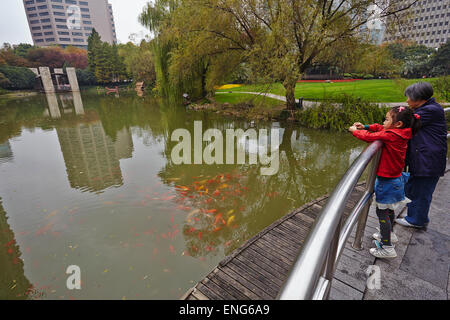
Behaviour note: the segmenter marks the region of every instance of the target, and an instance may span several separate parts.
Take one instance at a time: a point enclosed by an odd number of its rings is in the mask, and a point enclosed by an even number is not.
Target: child
[[[388,111],[383,125],[376,124],[368,125],[363,125],[358,122],[348,129],[356,137],[364,141],[369,142],[380,140],[384,143],[382,150],[379,166],[377,170],[377,178],[375,184],[375,191],[376,211],[380,224],[380,232],[373,235],[375,239],[376,248],[371,248],[370,253],[376,257],[381,258],[395,258],[397,255],[393,243],[399,241],[393,232],[394,210],[402,204],[410,202],[405,196],[404,189],[404,181],[402,176],[402,172],[405,165],[405,160],[408,141],[417,131],[420,127],[420,116],[413,113],[413,110],[408,107],[395,107]]]

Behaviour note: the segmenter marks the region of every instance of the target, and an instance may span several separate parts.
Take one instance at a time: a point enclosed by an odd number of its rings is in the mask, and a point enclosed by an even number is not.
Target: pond
[[[177,299],[206,275],[226,256],[258,232],[290,211],[331,191],[365,145],[350,134],[312,130],[281,122],[252,122],[236,118],[228,118],[212,113],[187,110],[183,107],[126,92],[110,96],[90,90],[85,92],[56,95],[39,95],[0,102],[0,299]],[[262,164],[175,164],[171,152],[178,142],[171,139],[175,129],[185,129],[194,136],[194,121],[201,121],[202,129],[215,128],[224,134],[227,129],[265,129],[278,131],[279,165],[275,174],[261,175]],[[67,268],[72,265],[78,266],[81,274],[81,289],[69,290],[66,284],[68,277]],[[248,157],[259,144],[250,141],[242,147],[237,142],[233,149],[243,148]]]

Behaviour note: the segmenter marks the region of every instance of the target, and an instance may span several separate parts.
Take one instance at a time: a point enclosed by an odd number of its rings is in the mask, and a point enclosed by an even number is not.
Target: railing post
[[[337,251],[339,246],[339,242],[341,229],[343,221],[343,217],[341,217],[341,219],[336,230],[328,253],[325,270],[325,279],[329,281],[328,284],[327,289],[324,295],[324,299],[327,300],[329,296],[331,285],[334,275],[336,260]]]
[[[373,195],[372,195],[368,202],[364,207],[359,217],[354,241],[352,247],[357,250],[362,250],[363,248],[362,241],[369,211],[370,207],[372,203]],[[366,183],[366,190],[372,194],[374,190],[374,186],[378,167],[381,154],[381,150],[379,150],[374,158],[370,167],[369,176]]]

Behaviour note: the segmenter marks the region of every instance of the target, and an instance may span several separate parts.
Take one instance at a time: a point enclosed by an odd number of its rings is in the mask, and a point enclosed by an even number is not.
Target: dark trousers
[[[411,176],[408,181],[405,185],[405,194],[412,202],[407,204],[408,209],[407,214],[405,218],[411,224],[419,226],[423,226],[429,222],[428,216],[430,205],[432,200],[432,196],[440,177],[419,177]]]
[[[379,209],[377,206],[376,211],[376,213],[379,219],[380,225],[381,242],[380,245],[392,246],[391,245],[391,233],[393,230],[393,223],[395,218],[395,214],[393,210],[387,209]]]

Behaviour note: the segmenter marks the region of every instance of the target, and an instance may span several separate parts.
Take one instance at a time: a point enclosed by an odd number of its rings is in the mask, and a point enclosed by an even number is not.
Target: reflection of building
[[[29,296],[25,294],[32,284],[29,281],[25,276],[24,267],[24,263],[20,257],[21,255],[20,249],[15,239],[15,236],[8,223],[6,213],[2,205],[2,202],[0,198],[0,249],[0,300],[21,299],[25,299]]]
[[[67,172],[71,187],[92,191],[100,191],[111,186],[120,186],[123,182],[119,159],[130,158],[132,154],[133,147],[131,133],[126,127],[117,133],[115,142],[106,134],[100,120],[92,123],[79,123],[72,127],[57,128],[58,137],[65,162]]]
[[[7,143],[0,144],[0,163],[1,163],[3,159],[9,160],[12,159],[13,155],[9,141],[5,142]]]

